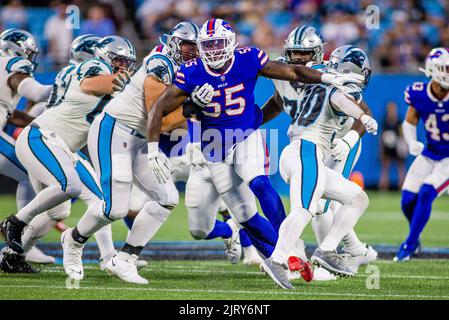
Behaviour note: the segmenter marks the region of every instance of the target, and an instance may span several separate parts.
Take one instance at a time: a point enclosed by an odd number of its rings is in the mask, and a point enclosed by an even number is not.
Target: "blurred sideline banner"
[[[427,79],[419,75],[375,75],[371,77],[369,85],[364,94],[364,99],[372,109],[374,116],[379,123],[379,132],[378,136],[366,135],[363,138],[363,148],[361,156],[354,170],[360,171],[364,175],[365,185],[369,188],[375,188],[378,183],[381,168],[380,161],[380,147],[379,142],[385,115],[385,107],[389,101],[394,101],[398,107],[399,117],[402,122],[404,118],[407,107],[403,99],[403,93],[407,85],[415,81],[424,81]],[[275,167],[275,172],[271,177],[274,186],[281,194],[288,194],[288,185],[285,184],[279,174],[278,165],[273,162],[279,159],[280,153],[284,147],[288,144],[289,140],[286,133],[290,122],[290,118],[287,114],[283,113],[278,117],[263,127],[268,130],[267,141],[270,142],[270,129],[278,129],[278,136],[279,142],[277,155],[271,154],[271,165]],[[255,94],[256,103],[261,106],[270,98],[274,91],[274,87],[271,80],[260,77],[257,83]],[[42,82],[48,84],[52,84],[56,73],[37,74],[37,79]],[[395,170],[391,170],[391,179],[393,185],[397,184],[398,177]],[[419,125],[419,139],[423,142],[424,134],[424,130],[422,124]],[[0,183],[0,192],[5,192],[5,186]],[[407,160],[407,166],[414,159],[410,156]],[[21,109],[24,105],[22,100]],[[274,153],[271,147],[271,153]]]

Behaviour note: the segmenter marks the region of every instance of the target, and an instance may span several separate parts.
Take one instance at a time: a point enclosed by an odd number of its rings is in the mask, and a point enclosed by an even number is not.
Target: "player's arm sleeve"
[[[350,98],[339,90],[336,90],[331,93],[330,100],[331,106],[338,111],[342,112],[348,116],[358,119],[365,113],[360,107],[355,100]]]
[[[170,85],[173,81],[174,75],[174,68],[171,62],[166,57],[162,56],[158,58],[157,56],[148,60],[146,66],[146,72],[148,76],[151,76],[166,85]]]
[[[17,88],[17,92],[23,97],[29,100],[36,102],[42,102],[47,100],[52,90],[52,85],[43,85],[34,79],[29,77],[22,80],[19,84]]]
[[[417,127],[406,120],[404,120],[404,122],[402,124],[402,128],[404,139],[407,144],[409,146],[418,141],[417,138]]]
[[[195,89],[195,85],[191,80],[189,74],[189,68],[191,67],[185,67],[185,65],[184,65],[176,72],[175,77],[173,84],[175,85],[180,89],[186,92],[190,95],[194,90]]]

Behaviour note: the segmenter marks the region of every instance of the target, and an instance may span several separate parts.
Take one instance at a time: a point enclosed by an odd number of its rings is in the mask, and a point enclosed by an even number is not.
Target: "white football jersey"
[[[15,73],[23,73],[28,75],[33,76],[33,71],[34,67],[32,63],[28,60],[22,57],[16,57],[4,55],[5,56],[0,56],[0,130],[2,130],[6,123],[7,119],[14,111],[20,99],[20,95],[15,91],[12,90],[8,84],[8,80],[11,75]]]
[[[345,134],[350,128],[352,124],[350,118],[332,106],[330,99],[331,95],[336,91],[336,88],[328,85],[320,84],[304,84],[278,80],[273,80],[276,89],[283,100],[284,110],[292,117],[292,121],[288,131],[288,135],[291,140],[300,139],[308,140],[320,146],[323,151],[327,152],[331,147],[332,142],[335,137],[339,137]],[[345,86],[347,93],[354,97],[357,101],[361,101],[361,90],[356,85],[350,84]],[[314,68],[325,72],[324,65],[318,65]]]
[[[111,67],[106,63],[98,59],[92,59],[79,64],[73,69],[71,79],[69,83],[62,102],[58,105],[49,109],[33,121],[35,123],[41,127],[55,132],[67,144],[71,151],[76,152],[86,144],[88,131],[91,124],[97,115],[101,113],[104,107],[111,99],[110,95],[99,97],[84,93],[79,86],[84,79],[100,75],[110,75],[113,73]]]
[[[131,78],[129,83],[122,92],[118,93],[114,98],[107,106],[104,111],[111,115],[121,122],[140,133],[142,135],[146,137],[148,113],[145,103],[144,90],[144,81],[148,76],[152,76],[162,82],[167,86],[171,84],[178,67],[178,66],[168,53],[168,49],[163,45],[159,45],[153,49],[149,55],[144,58],[142,66],[138,70]]]
[[[77,65],[74,64],[70,64],[63,68],[57,75],[54,82],[53,86],[52,91],[47,102],[47,107],[50,108],[56,106],[60,104],[64,98],[65,94],[66,93],[74,71]]]

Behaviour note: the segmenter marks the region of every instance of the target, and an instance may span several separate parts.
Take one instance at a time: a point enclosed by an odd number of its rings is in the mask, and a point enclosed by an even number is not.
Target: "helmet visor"
[[[200,53],[202,58],[212,67],[216,66],[218,67],[224,64],[228,60],[232,57],[229,49],[229,40],[225,38],[216,38],[212,39],[207,39],[200,41]]]
[[[309,62],[314,61],[315,54],[315,50],[309,50],[291,49],[287,49],[285,50],[286,58],[287,58],[289,63],[292,64],[306,65]]]
[[[117,55],[113,53],[110,53],[109,56],[113,69],[114,73],[122,71],[127,71],[131,72],[135,71],[136,65],[136,60],[133,58]]]

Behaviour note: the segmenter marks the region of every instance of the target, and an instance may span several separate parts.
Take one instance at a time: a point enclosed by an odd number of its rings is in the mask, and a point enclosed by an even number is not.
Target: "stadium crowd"
[[[289,30],[300,24],[308,24],[317,27],[321,32],[327,44],[325,48],[325,57],[336,47],[345,43],[352,43],[368,51],[374,64],[374,69],[386,72],[416,72],[417,67],[432,47],[441,46],[449,41],[449,28],[444,13],[449,11],[449,0],[379,0],[374,3],[379,8],[380,18],[378,28],[367,29],[365,25],[367,17],[366,8],[373,3],[369,0],[248,0],[236,1],[214,0],[210,1],[200,0],[101,0],[97,1],[79,0],[67,1],[31,0],[7,0],[5,5],[0,8],[0,29],[15,27],[30,29],[37,37],[45,52],[41,57],[42,67],[55,70],[67,61],[68,53],[68,45],[76,34],[90,32],[102,35],[111,34],[117,31],[130,38],[142,54],[158,42],[158,35],[169,30],[173,25],[182,20],[190,20],[200,25],[211,16],[223,18],[235,25],[239,35],[238,42],[242,45],[253,44],[265,49],[272,57],[281,53],[284,40]],[[81,19],[80,29],[71,31],[64,28],[66,5],[77,5],[81,10]]]

